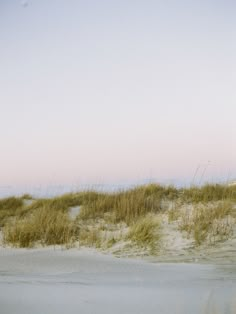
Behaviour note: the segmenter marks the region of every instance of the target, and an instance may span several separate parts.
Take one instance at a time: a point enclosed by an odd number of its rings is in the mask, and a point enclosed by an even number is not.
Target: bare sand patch
[[[80,313],[87,314],[91,313],[138,314],[171,313],[182,314],[235,313],[236,279],[236,271],[235,266],[220,266],[196,264],[184,264],[148,263],[140,260],[117,258],[99,253],[92,249],[77,249],[63,250],[57,246],[40,249],[16,249],[0,248],[0,302],[2,314],[24,314],[28,313],[45,314],[64,313],[73,314]]]

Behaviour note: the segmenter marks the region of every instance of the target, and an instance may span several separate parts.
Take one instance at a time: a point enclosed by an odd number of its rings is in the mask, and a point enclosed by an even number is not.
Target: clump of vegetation
[[[0,200],[0,227],[4,226],[4,225],[9,218],[16,215],[20,213],[22,208],[23,208],[23,200],[20,198],[13,197],[9,197]]]
[[[29,194],[23,194],[21,197],[22,200],[33,200],[33,197]]]
[[[18,246],[29,247],[39,243],[43,245],[56,244],[67,244],[79,240],[81,245],[100,247],[111,246],[118,241],[117,230],[122,228],[126,230],[125,238],[130,240],[139,246],[155,248],[160,239],[160,224],[156,221],[156,217],[167,209],[168,222],[178,221],[180,230],[184,230],[195,239],[195,244],[199,245],[207,241],[211,242],[226,239],[231,235],[233,223],[231,203],[236,201],[236,186],[229,186],[217,184],[208,184],[201,187],[177,188],[170,186],[161,186],[157,184],[151,184],[113,193],[104,193],[90,190],[76,193],[71,193],[49,199],[33,199],[29,194],[18,198],[12,197],[0,200],[0,225],[2,229],[5,242]],[[76,206],[81,206],[79,214],[75,220],[70,219],[69,209]],[[181,206],[191,208],[185,211],[180,210]],[[107,230],[107,226],[113,226],[114,230]],[[126,225],[121,228],[119,224]],[[104,225],[101,227],[101,220]]]
[[[170,209],[167,211],[168,219],[168,223],[171,223],[178,220],[181,215],[179,208],[176,205],[174,206]]]
[[[82,228],[79,233],[79,241],[80,245],[84,246],[100,248],[102,240],[101,235],[101,231],[95,226],[93,226],[91,227]]]
[[[72,193],[64,194],[64,195],[52,198],[37,199],[28,207],[29,211],[31,211],[46,206],[50,209],[57,210],[65,211],[66,213],[70,207],[79,206],[86,203],[93,201],[100,197],[100,193],[99,193],[95,191],[84,191],[86,192]]]
[[[200,202],[204,203],[213,201],[232,200],[236,200],[236,186],[232,186],[220,184],[206,184],[206,185],[199,187],[192,187],[180,190],[180,191],[182,195],[182,199],[185,201],[198,203]]]
[[[0,210],[9,210],[16,209],[23,206],[23,200],[20,198],[13,197],[10,197],[2,199],[0,201]]]
[[[38,243],[45,245],[67,244],[71,242],[75,239],[77,232],[76,228],[73,224],[69,219],[67,214],[61,211],[53,210],[47,207],[43,207],[28,216],[21,219],[15,219],[9,222],[3,229],[3,234],[5,243],[9,243],[15,246],[24,247],[31,247]]]
[[[228,202],[221,202],[217,204],[212,204],[196,206],[192,210],[188,210],[180,215],[180,219],[179,226],[180,230],[185,231],[190,235],[193,235],[196,245],[200,245],[204,242],[208,240],[208,242],[214,242],[218,240],[223,240],[228,239],[232,232],[232,219],[229,218],[232,211],[232,204]]]
[[[132,225],[131,226],[129,231],[127,235],[127,238],[137,244],[138,246],[150,249],[152,253],[157,249],[161,236],[160,228],[160,224],[156,217],[150,214],[140,218]]]
[[[110,194],[101,194],[95,199],[86,203],[82,208],[80,216],[83,219],[102,217],[106,213],[111,213],[115,222],[123,221],[129,225],[140,217],[145,215],[149,213],[158,213],[161,209],[161,200],[164,198],[168,198],[172,199],[177,197],[177,190],[172,187],[164,187],[154,184],[143,186],[139,187],[126,191]]]
[[[77,217],[75,223],[79,229],[78,237],[79,245],[99,248],[106,249],[111,248],[113,245],[121,240],[124,240],[124,232],[126,235],[128,229],[126,223],[118,224],[114,224],[111,222],[108,223],[104,218],[100,219],[95,219],[82,220]]]

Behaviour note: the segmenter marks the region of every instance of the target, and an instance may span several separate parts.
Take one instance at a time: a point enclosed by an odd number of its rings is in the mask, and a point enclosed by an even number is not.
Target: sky
[[[236,87],[236,2],[231,0],[185,0],[141,0],[31,0],[27,1],[9,0],[0,0],[0,187],[25,185],[76,184],[112,184],[153,180],[161,183],[176,184],[195,184],[230,180],[236,178]]]

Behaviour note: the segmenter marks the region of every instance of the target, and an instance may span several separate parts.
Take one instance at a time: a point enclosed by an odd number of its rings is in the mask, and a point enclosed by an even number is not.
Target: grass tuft
[[[11,217],[16,215],[20,213],[20,212],[23,207],[23,200],[20,198],[13,197],[9,197],[0,200],[0,227],[3,227],[8,219]]]
[[[127,235],[127,239],[128,239],[132,241],[139,246],[145,248],[149,248],[153,253],[157,247],[161,237],[160,228],[160,224],[156,217],[150,214],[140,218],[130,227],[130,229]]]
[[[44,245],[48,245],[65,244],[69,243],[75,239],[76,235],[76,229],[66,213],[64,213],[61,211],[52,210],[47,207],[43,207],[36,211],[31,215],[21,219],[15,219],[7,224],[3,229],[3,234],[4,242],[15,246],[24,247],[31,247],[38,243]]]
[[[181,214],[180,215],[180,221],[179,226],[180,230],[185,231],[190,235],[193,235],[196,245],[200,245],[204,242],[208,240],[208,242],[215,242],[218,240],[227,240],[232,232],[232,219],[229,218],[232,211],[232,204],[228,202],[221,202],[213,205],[210,204],[206,205],[199,205],[194,207],[193,210],[188,210]]]
[[[236,186],[232,186],[220,184],[207,184],[201,187],[192,187],[180,190],[182,194],[182,199],[185,201],[191,202],[198,203],[200,202],[205,203],[213,201],[232,200],[236,201]]]
[[[172,197],[176,191],[174,188],[164,188],[158,185],[150,184],[152,185],[138,187],[130,190],[111,194],[100,194],[95,200],[88,202],[83,206],[81,210],[80,217],[83,219],[102,217],[107,213],[110,213],[116,223],[123,221],[129,225],[140,217],[145,215],[149,213],[158,213],[161,209],[161,199],[168,196]]]

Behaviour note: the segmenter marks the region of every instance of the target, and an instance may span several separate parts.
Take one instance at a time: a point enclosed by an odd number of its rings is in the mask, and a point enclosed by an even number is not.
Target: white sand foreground
[[[209,313],[236,314],[236,266],[230,265],[210,265],[178,263],[180,264],[150,263],[141,260],[125,259],[119,259],[108,255],[104,255],[88,249],[77,249],[63,250],[58,248],[26,249],[20,249],[0,248],[0,314],[73,314],[77,313],[86,314],[161,314],[204,314]]]

